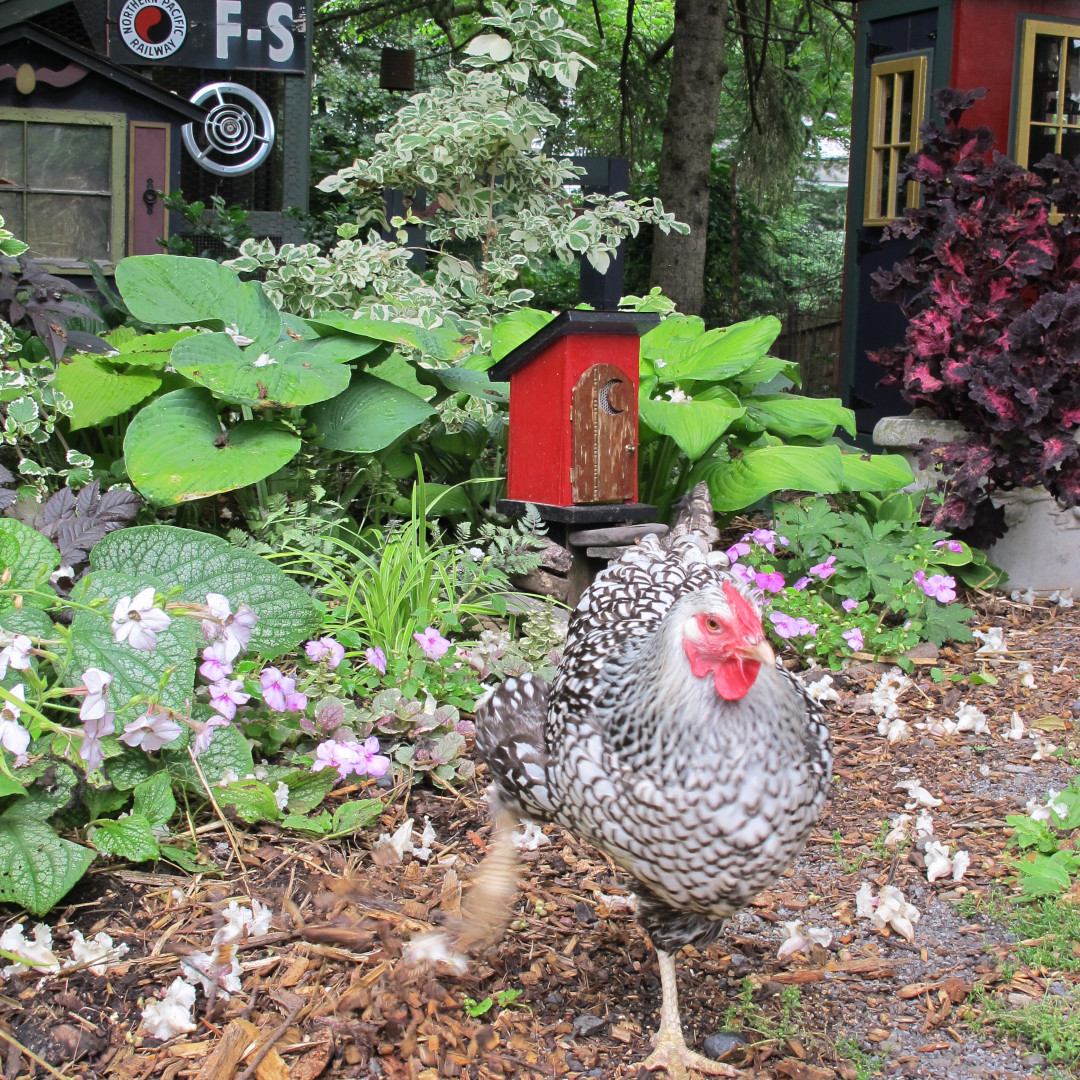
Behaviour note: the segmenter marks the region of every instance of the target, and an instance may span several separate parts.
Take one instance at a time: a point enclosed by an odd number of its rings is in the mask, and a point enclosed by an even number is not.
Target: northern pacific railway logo
[[[184,42],[187,31],[187,17],[177,0],[127,0],[119,12],[118,26],[121,37],[130,50],[146,60],[157,60],[171,55],[177,51]]]

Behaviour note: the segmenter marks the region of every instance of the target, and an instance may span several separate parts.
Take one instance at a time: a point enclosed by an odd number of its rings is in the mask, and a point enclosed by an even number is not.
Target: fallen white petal
[[[468,968],[467,957],[451,951],[445,934],[440,931],[437,931],[415,937],[403,945],[402,958],[409,966],[421,963],[442,963],[458,974],[464,974]]]
[[[540,826],[532,822],[522,822],[523,831],[514,833],[514,843],[518,850],[535,850],[541,846],[548,845],[552,842],[542,831]]]
[[[150,1035],[156,1039],[166,1040],[178,1035],[196,1030],[197,1025],[193,1022],[192,1011],[196,996],[195,988],[178,976],[170,986],[163,1000],[150,1000],[141,1011],[143,1024]]]

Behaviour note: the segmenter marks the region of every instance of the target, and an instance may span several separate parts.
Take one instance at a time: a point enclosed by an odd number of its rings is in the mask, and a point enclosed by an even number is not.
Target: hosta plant
[[[932,448],[933,460],[941,464],[947,480],[946,495],[933,520],[941,528],[975,530],[968,535],[983,542],[1004,534],[1003,513],[989,502],[993,491],[1043,484],[1066,508],[1080,504],[1080,450],[1073,436],[1080,424],[1080,233],[1080,174],[1074,164],[1051,155],[1028,171],[995,152],[991,161],[985,155],[995,139],[989,129],[962,127],[963,115],[986,91],[943,90],[936,96],[945,124],[927,126],[921,150],[910,157],[900,180],[915,180],[922,185],[921,205],[885,229],[887,236],[913,239],[911,253],[891,269],[875,273],[874,297],[899,304],[910,321],[903,344],[870,355],[886,370],[883,384],[898,387],[908,402],[936,416],[961,421],[968,433],[961,441]]]

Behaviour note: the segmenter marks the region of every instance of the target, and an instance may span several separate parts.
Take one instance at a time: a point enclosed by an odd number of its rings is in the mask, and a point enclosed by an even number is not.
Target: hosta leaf
[[[725,433],[732,423],[744,415],[745,409],[717,400],[697,400],[679,403],[642,399],[639,403],[640,419],[659,434],[670,436],[693,462],[702,457],[715,440]]]
[[[115,820],[102,819],[95,822],[89,837],[94,847],[103,854],[116,856],[134,862],[141,862],[157,858],[159,851],[158,843],[151,829],[151,823],[141,814],[132,812],[129,816]]]
[[[180,585],[180,599],[204,604],[207,592],[225,594],[235,610],[241,602],[249,605],[260,618],[251,635],[250,650],[270,659],[294,647],[319,628],[319,613],[307,592],[269,560],[216,536],[170,526],[145,526],[113,532],[96,546],[91,556],[91,569],[132,573],[136,566],[140,574],[159,578],[170,587]],[[172,623],[182,622],[199,629],[198,619],[177,618]]]
[[[43,821],[24,820],[6,813],[0,817],[0,901],[19,905],[35,915],[43,916],[79,881],[94,858],[94,851],[61,838]]]
[[[836,427],[841,427],[854,437],[855,431],[854,413],[843,406],[840,399],[810,398],[787,394],[753,396],[746,400],[747,415],[770,432],[784,439],[803,437],[824,441],[834,435]]]
[[[725,379],[741,374],[763,357],[780,331],[780,323],[775,317],[765,316],[703,333],[696,337],[673,337],[662,355],[650,347],[650,357],[664,360],[667,366],[662,371],[663,377],[671,381],[684,379],[711,380]],[[653,330],[643,338],[646,343],[657,330]]]
[[[496,361],[500,360],[514,349],[532,336],[555,317],[552,313],[529,308],[521,308],[502,318],[491,330],[491,353]]]
[[[343,312],[332,311],[320,313],[309,320],[314,325],[327,327],[345,333],[392,343],[411,346],[426,355],[447,362],[455,361],[471,348],[471,342],[462,338],[462,334],[453,327],[426,328],[407,323],[372,319],[368,316],[351,317]]]
[[[72,431],[96,426],[131,409],[155,392],[160,385],[160,378],[156,374],[137,371],[119,372],[107,360],[81,352],[68,361],[60,362],[53,384],[72,401],[73,411],[69,422]]]
[[[714,508],[721,512],[743,509],[774,492],[784,490],[809,491],[824,494],[843,490],[844,473],[840,450],[835,446],[814,447],[768,446],[748,451],[728,462],[712,460],[700,463],[691,478],[693,482],[705,480],[709,483]]]
[[[839,490],[852,491],[877,491],[896,490],[915,482],[910,465],[900,454],[883,454],[863,455],[856,453],[842,453],[843,487]]]
[[[355,373],[347,390],[331,400],[313,405],[305,411],[305,417],[319,429],[315,441],[326,448],[354,452],[372,452],[383,449],[429,417],[436,414],[436,409],[420,398],[371,374]]]
[[[141,367],[161,371],[170,361],[172,350],[176,343],[182,339],[198,333],[197,329],[190,328],[139,335],[119,341],[116,345],[118,354],[100,357],[104,363],[118,366]],[[111,341],[113,335],[107,335]]]
[[[224,432],[219,420],[215,400],[207,389],[187,388],[168,393],[141,410],[129,425],[124,443],[125,460],[130,480],[147,499],[160,505],[188,501],[252,484],[274,473],[293,457],[302,445],[299,437],[280,424],[259,420],[245,421]]]
[[[52,544],[37,531],[13,518],[0,518],[0,569],[12,571],[10,580],[0,593],[0,604],[8,606],[11,596],[45,586],[51,573],[60,564],[60,556]],[[43,605],[46,601],[24,596],[24,603]]]

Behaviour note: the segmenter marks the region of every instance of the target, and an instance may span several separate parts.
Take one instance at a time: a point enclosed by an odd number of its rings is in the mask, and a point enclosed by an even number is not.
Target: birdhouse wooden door
[[[637,411],[636,390],[632,382],[620,368],[609,364],[597,364],[586,370],[572,389],[571,403],[572,453],[571,480],[573,502],[582,504],[626,501],[635,498],[637,463]]]

